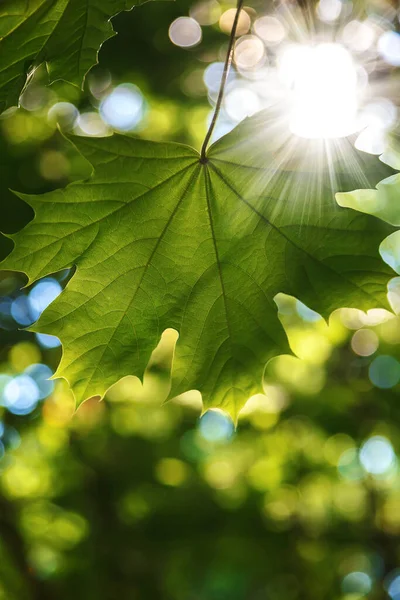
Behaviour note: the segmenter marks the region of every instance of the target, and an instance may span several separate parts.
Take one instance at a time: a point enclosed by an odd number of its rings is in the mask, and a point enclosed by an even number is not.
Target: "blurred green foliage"
[[[327,323],[293,298],[281,296],[276,300],[294,355],[274,358],[265,370],[265,394],[251,399],[240,416],[238,430],[218,410],[202,416],[199,395],[189,394],[165,405],[173,334],[167,333],[147,372],[144,385],[130,377],[113,387],[102,404],[92,398],[76,412],[65,382],[61,382],[25,416],[1,407],[0,512],[0,599],[9,600],[149,600],[347,600],[395,598],[400,564],[400,408],[399,404],[400,318],[383,311],[338,310]],[[33,217],[30,209],[7,190],[44,192],[88,175],[88,168],[57,130],[66,126],[48,110],[60,101],[75,105],[81,112],[93,110],[95,85],[111,76],[114,83],[132,82],[144,93],[147,115],[135,134],[152,139],[172,139],[200,146],[209,105],[202,79],[205,65],[221,58],[227,38],[216,23],[203,28],[204,43],[188,51],[170,44],[167,28],[174,19],[189,12],[189,3],[152,2],[112,21],[119,34],[102,47],[99,67],[89,76],[84,93],[59,81],[46,88],[46,73],[39,69],[19,109],[13,108],[0,119],[0,195],[3,232],[15,232]],[[60,358],[60,347],[47,348],[32,334],[20,330],[8,309],[16,298],[29,298],[30,288],[21,291],[23,276],[4,274],[0,280],[1,305],[0,360],[0,396],[13,378],[21,376],[33,364],[42,364],[54,371]],[[0,252],[4,257],[11,248],[8,238],[1,238]],[[369,4],[384,13],[383,3],[376,0]],[[65,286],[68,274],[55,276]]]
[[[280,297],[280,315],[298,357],[278,357],[267,366],[264,396],[253,397],[243,412],[236,433],[228,419],[215,411],[200,418],[200,400],[194,393],[162,406],[160,402],[167,384],[164,374],[166,348],[147,373],[143,389],[135,378],[127,378],[112,388],[104,402],[88,401],[73,416],[73,402],[65,384],[59,383],[40,409],[23,419],[5,412],[6,451],[1,463],[1,549],[0,574],[4,598],[142,598],[346,598],[346,575],[364,572],[366,581],[353,576],[358,599],[367,595],[358,589],[367,584],[370,598],[383,598],[383,579],[398,566],[400,475],[396,455],[400,450],[398,386],[387,390],[375,388],[367,374],[375,357],[361,357],[352,348],[361,332],[372,332],[379,341],[379,355],[399,356],[400,319],[382,312],[365,315],[353,310],[340,310],[331,317],[329,325],[306,312],[293,298]],[[21,370],[27,362],[40,360],[32,343],[21,342],[10,349],[4,370]],[[371,442],[382,441],[383,448],[368,456]]]

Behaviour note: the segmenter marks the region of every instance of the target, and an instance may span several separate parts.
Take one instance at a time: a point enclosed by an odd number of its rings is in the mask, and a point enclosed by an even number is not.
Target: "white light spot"
[[[375,332],[371,330],[367,329],[360,329],[354,333],[351,342],[351,346],[354,352],[360,356],[369,356],[373,354],[378,348],[379,344],[379,339]]]
[[[342,34],[342,41],[355,52],[365,52],[371,47],[375,39],[375,33],[373,27],[367,22],[363,22],[356,20],[352,20],[344,28]]]
[[[286,36],[286,29],[282,22],[275,17],[269,16],[263,16],[256,20],[254,24],[254,32],[264,41],[266,45],[273,46],[278,44],[283,41]]]
[[[58,102],[51,107],[48,112],[48,118],[50,122],[55,122],[59,124],[62,128],[67,129],[72,128],[75,122],[79,115],[79,111],[72,103],[66,102]]]
[[[204,72],[203,78],[204,82],[210,93],[218,92],[220,86],[224,68],[224,63],[220,62],[214,62],[207,67]],[[227,86],[235,80],[235,71],[231,68],[229,71],[227,81]]]
[[[82,136],[101,137],[109,135],[110,131],[106,123],[102,119],[98,113],[93,111],[80,114],[75,123],[74,129],[74,133]]]
[[[365,325],[374,326],[388,321],[394,318],[394,314],[388,311],[389,310],[376,308],[374,309],[369,309],[365,314],[363,320]]]
[[[244,69],[251,69],[261,65],[265,57],[265,50],[264,45],[258,37],[251,35],[242,37],[236,42],[234,56],[235,62],[238,67]]]
[[[400,66],[400,34],[393,31],[387,31],[381,35],[378,41],[378,51],[385,61],[389,64],[393,66]]]
[[[340,16],[342,9],[342,4],[340,0],[320,0],[317,6],[317,13],[321,21],[330,22],[335,21]]]
[[[385,437],[379,436],[374,436],[367,440],[362,446],[359,454],[361,464],[365,471],[373,475],[382,475],[386,473],[391,469],[395,462],[396,458],[394,451],[390,442]]]
[[[226,94],[226,96],[224,104],[227,115],[234,121],[239,122],[245,118],[254,114],[261,109],[261,105],[260,100],[257,94],[251,90],[243,87],[236,87]]]
[[[6,385],[3,395],[4,403],[8,410],[14,414],[19,415],[25,415],[30,413],[36,406],[38,402],[40,394],[39,389],[35,381],[27,375],[19,375]]]
[[[144,102],[142,94],[137,86],[127,83],[118,86],[107,95],[102,101],[100,105],[100,113],[104,121],[110,125],[115,129],[122,131],[129,131],[135,128],[142,119],[144,111]]]
[[[169,36],[172,43],[180,47],[185,48],[192,47],[198,44],[202,38],[202,31],[198,22],[194,19],[190,17],[180,17],[173,21],[169,28]]]

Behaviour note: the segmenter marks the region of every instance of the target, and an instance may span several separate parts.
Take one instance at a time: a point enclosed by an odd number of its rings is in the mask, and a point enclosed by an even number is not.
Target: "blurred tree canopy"
[[[102,403],[93,397],[76,411],[66,382],[49,380],[62,355],[58,339],[24,331],[67,284],[72,274],[66,269],[27,287],[23,274],[3,271],[0,280],[0,600],[124,599],[207,600],[348,600],[400,598],[400,406],[400,353],[399,282],[395,277],[388,287],[394,312],[378,309],[366,312],[344,308],[334,312],[328,322],[294,298],[280,294],[275,301],[293,353],[270,360],[264,374],[264,393],[252,397],[240,414],[237,430],[225,414],[217,410],[203,413],[200,395],[191,392],[163,405],[168,392],[173,332],[167,330],[147,369],[143,385],[131,376],[113,386]],[[112,22],[117,35],[103,44],[98,63],[87,75],[83,89],[59,79],[50,85],[44,64],[34,72],[19,101],[0,116],[0,170],[1,230],[6,235],[18,231],[34,217],[31,208],[9,190],[36,193],[51,191],[88,176],[89,166],[62,134],[73,130],[77,135],[99,136],[122,130],[145,139],[179,141],[200,148],[214,106],[234,12],[234,4],[208,0],[152,2],[117,15]],[[305,21],[315,7],[326,30],[343,31],[347,22],[373,24],[375,44],[388,33],[399,36],[399,14],[396,2],[376,1],[354,3],[352,16],[349,2],[321,0],[317,6],[312,3],[288,4],[290,13]],[[380,85],[379,94],[390,100],[383,118],[398,104],[399,47],[381,42],[379,59],[367,47],[366,72]],[[239,109],[263,96],[252,70],[245,77],[236,66],[236,78],[252,82],[251,94],[231,87],[231,105],[225,105],[219,136],[230,129],[247,114]],[[258,2],[245,7],[239,39],[262,32],[260,19],[276,10],[276,4]],[[170,27],[188,15],[201,31],[201,43],[185,45]],[[398,167],[397,116],[385,128],[385,151]],[[128,95],[132,106],[119,122],[106,102],[116,92]],[[1,259],[11,251],[12,242],[4,235],[0,240]],[[272,46],[266,37],[268,60],[272,63]],[[355,45],[356,24],[347,37]]]

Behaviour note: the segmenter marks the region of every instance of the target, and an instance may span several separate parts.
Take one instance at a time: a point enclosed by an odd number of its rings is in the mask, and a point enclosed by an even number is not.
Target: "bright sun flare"
[[[359,95],[357,69],[351,54],[343,45],[336,43],[322,43],[315,46],[307,46],[297,45],[287,50],[282,57],[280,68],[291,85],[293,91],[291,107],[290,126],[292,133],[304,138],[340,138],[355,132],[358,128],[358,122]]]

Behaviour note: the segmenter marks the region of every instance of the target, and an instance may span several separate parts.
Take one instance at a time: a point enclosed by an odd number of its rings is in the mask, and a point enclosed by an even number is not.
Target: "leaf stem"
[[[237,0],[237,4],[235,17],[232,26],[229,43],[222,76],[217,100],[211,122],[207,132],[201,149],[200,158],[201,163],[207,163],[206,151],[217,121],[221,107],[225,88],[233,56],[234,44],[240,14],[244,0]]]

